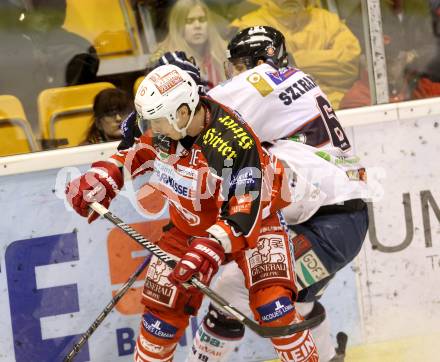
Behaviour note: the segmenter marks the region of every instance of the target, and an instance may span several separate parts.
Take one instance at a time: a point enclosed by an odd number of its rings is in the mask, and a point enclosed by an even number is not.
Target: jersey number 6
[[[321,95],[316,97],[317,104],[319,108],[321,114],[321,118],[329,136],[333,146],[339,148],[343,151],[347,150],[351,147],[347,137],[340,124],[334,111],[332,107],[325,97]]]

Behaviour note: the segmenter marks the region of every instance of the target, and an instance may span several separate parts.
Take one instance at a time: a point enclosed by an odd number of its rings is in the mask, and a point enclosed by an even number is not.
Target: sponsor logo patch
[[[229,214],[231,215],[237,213],[243,213],[250,214],[252,205],[252,197],[249,193],[244,195],[238,196],[234,196],[230,199],[230,203]]]
[[[173,308],[175,304],[177,291],[176,287],[168,280],[167,276],[171,273],[171,269],[163,262],[154,256],[152,259],[148,268],[143,291],[143,296],[148,299],[160,304]]]
[[[155,353],[160,353],[164,351],[165,347],[155,344],[150,342],[141,335],[140,336],[140,342],[143,348],[147,350],[148,351]]]
[[[198,337],[200,338],[200,342],[202,342],[202,344],[206,344],[211,346],[220,348],[224,347],[224,345],[225,343],[216,338],[212,335],[208,335],[207,332],[206,334],[202,328],[199,328],[197,331]],[[197,337],[196,340],[197,342]]]
[[[269,71],[265,72],[268,76],[277,86],[286,80],[291,76],[297,72],[297,69],[293,68],[285,68],[279,71]]]
[[[203,144],[209,145],[219,153],[227,159],[232,159],[237,157],[237,153],[231,145],[229,140],[226,142],[222,136],[222,132],[214,128],[209,128],[206,132],[203,137]]]
[[[295,253],[295,259],[297,259],[308,251],[312,249],[312,245],[309,239],[304,236],[306,235],[301,234],[297,234],[292,231],[293,233],[292,243],[293,242]]]
[[[266,54],[269,56],[274,56],[275,52],[275,50],[273,46],[268,46],[266,49]]]
[[[268,279],[291,279],[291,274],[289,266],[290,261],[287,255],[286,244],[284,237],[274,234],[267,234],[259,237],[256,248],[252,249],[246,251],[246,257],[249,267],[251,273],[250,278],[250,286],[252,286]]]
[[[171,339],[175,337],[177,330],[177,328],[153,315],[153,314],[149,312],[143,315],[142,324],[145,330],[151,334],[159,338],[166,339]]]
[[[251,186],[255,184],[255,179],[253,175],[252,169],[249,169],[245,170],[241,170],[237,175],[237,173],[232,175],[231,177],[230,186],[233,187],[247,186]]]
[[[227,159],[232,159],[237,157],[237,153],[233,146],[239,145],[237,146],[244,150],[252,149],[255,143],[251,135],[244,128],[239,125],[236,120],[227,115],[218,119],[218,122],[224,126],[228,130],[233,133],[226,136],[230,139],[225,139],[224,131],[216,128],[210,128],[203,134],[203,144],[210,146]]]
[[[269,232],[279,232],[284,230],[284,227],[282,226],[264,226],[260,228],[260,234],[266,233]]]
[[[198,171],[193,168],[184,166],[177,164],[177,170],[180,175],[194,179],[197,179],[198,175]]]
[[[156,87],[162,95],[163,94],[164,94],[175,88],[175,87],[184,82],[183,78],[182,78],[176,70],[174,70],[170,72],[161,77],[155,77],[153,81]]]
[[[154,162],[154,173],[149,182],[152,184],[159,184],[164,186],[179,196],[189,199],[194,199],[196,192],[196,188],[197,182],[191,178],[185,177],[177,171],[174,167],[167,164],[161,161],[156,159]]]
[[[260,316],[261,320],[265,322],[269,322],[278,319],[282,317],[294,309],[291,301],[286,297],[282,297],[269,303],[257,308],[257,310]]]
[[[307,287],[330,275],[330,274],[319,258],[313,250],[310,250],[299,258],[296,261],[295,272],[296,270],[297,277],[304,286]]]
[[[292,348],[292,344],[282,345],[273,345],[278,354],[281,360],[292,361],[301,361],[318,360],[318,356],[315,344],[312,337],[310,331],[303,331],[295,342]]]
[[[249,75],[246,79],[260,94],[260,95],[264,97],[270,94],[273,90],[273,89],[270,85],[261,75],[256,72],[254,72]]]

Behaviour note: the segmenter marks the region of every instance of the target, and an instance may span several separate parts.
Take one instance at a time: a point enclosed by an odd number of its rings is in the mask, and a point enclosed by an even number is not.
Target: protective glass
[[[140,129],[142,133],[148,132],[146,131],[151,130],[153,134],[160,134],[168,136],[173,134],[176,132],[174,128],[169,122],[166,118],[150,119],[144,119],[143,117],[139,117],[137,122]]]
[[[224,61],[223,65],[224,67],[224,72],[227,79],[229,79],[249,69],[249,59],[245,58],[239,58],[237,59],[233,59]]]
[[[137,114],[137,123],[140,130],[143,135],[147,130],[151,128],[149,120],[143,118],[141,115]]]

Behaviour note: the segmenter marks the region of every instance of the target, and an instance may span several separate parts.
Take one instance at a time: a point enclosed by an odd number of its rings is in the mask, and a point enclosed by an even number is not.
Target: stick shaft
[[[125,294],[127,291],[136,280],[142,272],[147,266],[151,260],[152,254],[149,254],[145,259],[138,267],[123,286],[119,289],[115,295],[87,330],[75,344],[70,351],[66,356],[62,362],[70,362],[76,356],[87,341],[107,316],[111,312],[114,307]]]
[[[244,314],[207,286],[202,283],[196,278],[192,277],[189,282],[205,295],[215,302],[220,309],[234,317],[253,331],[262,337],[267,338],[281,337],[298,333],[317,326],[325,319],[325,311],[311,319],[307,319],[301,322],[285,326],[279,326],[273,327],[261,326],[257,323],[249,318]],[[171,268],[175,267],[177,263],[176,258],[165,252],[155,244],[149,241],[103,206],[96,202],[89,205],[92,209],[122,230],[134,240],[151,252]]]

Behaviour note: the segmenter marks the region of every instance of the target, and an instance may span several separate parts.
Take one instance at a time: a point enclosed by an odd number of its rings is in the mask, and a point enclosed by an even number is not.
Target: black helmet
[[[236,34],[228,44],[227,57],[229,61],[233,62],[239,60],[247,65],[247,69],[256,67],[258,60],[270,61],[276,68],[288,66],[288,54],[285,45],[285,39],[282,33],[272,27],[266,26],[254,26],[245,29]]]

